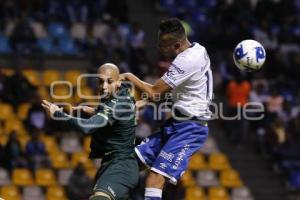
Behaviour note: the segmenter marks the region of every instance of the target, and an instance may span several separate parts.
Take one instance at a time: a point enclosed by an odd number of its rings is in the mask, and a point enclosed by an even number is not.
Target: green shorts
[[[103,163],[97,173],[96,178],[95,185],[92,192],[103,192],[107,194],[113,198],[111,199],[120,200],[124,200],[128,199],[130,190],[136,187],[138,183],[139,175],[139,170],[138,163],[135,157],[131,155],[131,157],[118,158],[114,158]]]

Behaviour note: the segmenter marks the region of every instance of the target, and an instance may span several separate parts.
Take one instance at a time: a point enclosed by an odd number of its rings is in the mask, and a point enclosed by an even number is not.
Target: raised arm
[[[138,77],[131,73],[130,73],[121,74],[124,76],[125,80],[127,80],[133,83],[135,86],[136,87],[143,92],[147,93],[152,101],[153,100],[154,100],[156,96],[157,95],[159,94],[160,95],[170,91],[172,89],[164,80],[160,79],[153,85],[143,81],[138,78]]]
[[[94,115],[88,119],[86,119],[74,117],[63,112],[61,108],[54,104],[45,100],[43,100],[42,105],[54,118],[56,120],[63,120],[69,124],[69,125],[75,129],[80,131],[85,134],[90,134],[94,132],[98,129],[105,126],[107,124],[108,118],[107,114],[102,113],[98,113]]]

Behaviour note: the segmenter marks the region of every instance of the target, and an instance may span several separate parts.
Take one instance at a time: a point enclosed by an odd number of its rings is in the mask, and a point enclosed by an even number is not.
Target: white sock
[[[162,197],[162,190],[157,188],[145,188],[145,198],[148,197],[150,199],[154,198],[155,199],[161,199]]]

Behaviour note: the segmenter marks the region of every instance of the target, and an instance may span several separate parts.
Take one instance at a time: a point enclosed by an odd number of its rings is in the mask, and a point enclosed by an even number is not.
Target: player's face
[[[176,57],[177,53],[177,48],[178,44],[170,39],[168,35],[169,34],[163,34],[165,35],[159,34],[159,40],[158,45],[160,53],[164,56],[168,58],[172,58]]]
[[[119,88],[120,84],[119,78],[118,76],[108,72],[103,72],[99,74],[99,87],[100,91],[99,91],[102,98],[108,98],[113,95],[114,95],[118,88]],[[106,71],[108,71],[107,69]]]

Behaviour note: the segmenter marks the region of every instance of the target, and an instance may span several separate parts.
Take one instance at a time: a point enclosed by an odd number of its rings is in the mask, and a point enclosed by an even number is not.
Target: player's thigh
[[[176,132],[170,136],[170,137],[163,147],[152,167],[151,170],[160,174],[168,178],[172,183],[176,183],[187,168],[190,157],[201,148],[204,144],[208,135],[208,127],[194,122],[184,122],[176,127]]]
[[[139,171],[137,161],[135,158],[126,158],[122,159],[116,159],[112,161],[100,175],[97,179],[94,188],[94,193],[99,192],[103,192],[109,195],[114,199],[118,200],[127,199],[129,194],[129,191],[135,187],[138,182]]]
[[[141,142],[141,144],[136,146],[135,151],[137,156],[142,163],[147,166],[150,167],[152,166],[156,158],[164,144],[163,137],[163,131],[159,131],[146,138]]]

